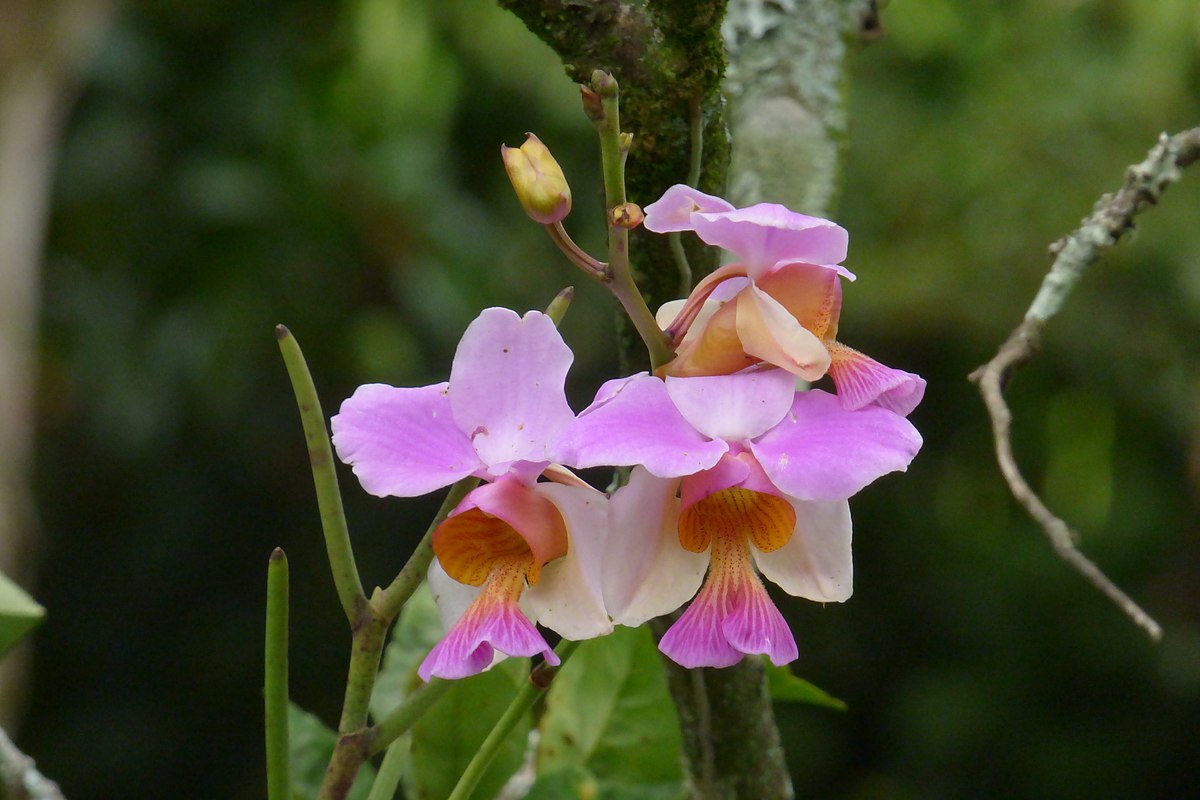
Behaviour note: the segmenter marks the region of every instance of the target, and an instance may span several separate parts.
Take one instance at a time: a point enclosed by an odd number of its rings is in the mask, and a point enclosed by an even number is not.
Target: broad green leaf
[[[618,627],[611,635],[582,643],[572,658],[554,680],[547,699],[538,754],[539,771],[545,773],[580,766],[596,776],[603,786],[653,784],[680,779],[680,736],[677,718],[669,697],[660,658],[648,629]]]
[[[7,652],[9,648],[39,624],[45,616],[45,610],[20,587],[0,572],[0,656]]]
[[[379,720],[404,700],[420,681],[416,673],[417,667],[443,633],[438,612],[427,583],[423,583],[406,603],[392,632],[390,641],[385,650],[382,666],[370,701],[370,710],[375,719]]]
[[[292,796],[296,800],[311,800],[316,797],[337,740],[337,734],[313,715],[292,703],[289,707],[288,717]],[[350,800],[365,800],[375,776],[375,768],[369,763],[364,763],[360,769],[349,795]]]
[[[846,703],[832,696],[813,684],[797,676],[786,666],[775,666],[767,661],[766,665],[771,699],[777,702],[798,702],[845,711],[847,707]]]
[[[457,682],[412,729],[411,769],[404,779],[405,796],[411,800],[443,800],[448,797],[473,756],[515,696],[519,687],[529,680],[529,659],[507,659],[486,672]],[[531,723],[527,713],[511,732],[471,796],[477,800],[493,798],[522,763],[526,749]]]
[[[661,784],[623,785],[602,784],[586,770],[580,767],[572,767],[539,776],[523,800],[686,800],[687,795],[680,781]]]

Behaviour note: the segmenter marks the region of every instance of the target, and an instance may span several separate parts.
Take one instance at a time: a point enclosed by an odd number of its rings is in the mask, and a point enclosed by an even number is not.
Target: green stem
[[[380,722],[369,730],[367,735],[369,755],[374,755],[385,748],[389,748],[398,738],[408,731],[417,720],[453,685],[454,681],[435,678],[427,684],[422,685],[409,694],[407,698],[395,708]]]
[[[569,260],[591,277],[602,282],[606,279],[607,271],[607,265],[593,257],[577,245],[566,232],[561,222],[558,222],[544,226],[551,239]]]
[[[329,435],[315,386],[301,350],[293,335],[284,325],[277,325],[276,334],[297,402],[306,439],[328,557],[337,593],[344,612],[352,627],[356,625],[360,612],[366,601],[350,541],[335,469]]]
[[[434,531],[462,501],[466,495],[478,485],[480,480],[474,477],[467,477],[453,484],[434,518],[406,564],[387,588],[377,591],[371,602],[374,615],[389,624],[425,578],[434,556],[432,537]]]
[[[395,742],[387,751],[366,800],[392,800],[395,795],[400,779],[404,763],[405,747]]]
[[[554,649],[562,664],[557,668],[542,668],[554,670],[546,677],[534,681],[535,675],[523,686],[481,745],[464,771],[448,800],[467,800],[511,731],[549,687],[552,677],[567,661],[578,646],[579,642],[564,640]]]
[[[628,229],[614,223],[611,211],[626,202],[624,167],[629,145],[627,141],[622,141],[619,110],[619,91],[615,78],[598,70],[592,76],[592,87],[601,100],[602,114],[593,121],[600,141],[608,230],[608,278],[609,288],[617,298],[648,349],[652,368],[656,368],[670,361],[673,353],[667,338],[657,324],[633,278],[629,257]]]
[[[686,184],[694,188],[698,188],[703,162],[703,115],[699,98],[694,96],[689,104],[690,161]],[[687,297],[693,286],[693,273],[683,246],[681,233],[673,232],[668,234],[669,245],[679,273],[679,297]]]
[[[290,781],[288,722],[288,618],[289,572],[287,558],[282,549],[276,548],[271,554],[268,566],[266,610],[264,701],[266,741],[267,800],[290,800]]]

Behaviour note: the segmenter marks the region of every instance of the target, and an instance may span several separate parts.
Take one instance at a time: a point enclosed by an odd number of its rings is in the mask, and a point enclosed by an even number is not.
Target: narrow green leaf
[[[539,773],[579,767],[597,776],[602,785],[630,786],[674,781],[680,779],[680,737],[677,719],[669,695],[659,656],[648,628],[617,628],[612,635],[583,642],[573,657],[571,667],[557,676],[548,694],[538,754]]]
[[[846,703],[832,696],[813,684],[797,676],[786,666],[775,666],[767,661],[766,668],[771,698],[776,702],[799,702],[844,711],[848,709]]]
[[[442,697],[434,709],[419,720],[412,730],[412,771],[404,783],[406,796],[415,800],[443,800],[450,795],[473,756],[512,701],[519,687],[528,681],[529,663],[527,659],[508,659],[486,672],[457,682]],[[516,725],[470,797],[480,800],[492,799],[522,763],[531,725],[528,714]]]
[[[290,794],[290,775],[288,732],[289,725],[288,698],[288,632],[289,570],[286,556],[281,548],[276,548],[271,555],[268,567],[264,659],[264,711],[268,800],[287,800]]]
[[[0,656],[7,652],[9,648],[44,620],[45,610],[20,587],[0,572]]]
[[[337,734],[316,717],[293,704],[289,704],[288,721],[291,767],[292,797],[296,800],[310,800],[316,797],[336,743]],[[369,763],[364,763],[359,771],[349,796],[349,800],[366,800],[371,785],[375,778],[375,768]]]

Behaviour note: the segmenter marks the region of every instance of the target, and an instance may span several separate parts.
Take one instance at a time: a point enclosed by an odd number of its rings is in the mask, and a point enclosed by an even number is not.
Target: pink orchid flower
[[[548,316],[532,310],[522,318],[509,309],[489,308],[470,324],[458,346],[448,382],[408,389],[375,384],[361,386],[332,419],[333,441],[340,458],[352,466],[364,489],[372,495],[410,497],[427,493],[474,474],[487,482],[468,494],[432,535],[436,561],[430,571],[430,582],[448,633],[433,649],[418,669],[420,677],[461,678],[487,669],[499,653],[517,657],[542,653],[549,664],[558,664],[557,657],[534,626],[533,619],[571,639],[590,638],[612,630],[602,602],[598,565],[607,530],[607,500],[561,467],[551,466],[550,449],[575,418],[564,395],[565,376],[574,357]],[[557,483],[536,482],[543,473]]]
[[[659,312],[659,322],[677,342],[677,356],[661,370],[664,375],[687,376],[729,374],[760,362],[776,365],[810,382],[829,374],[835,384],[839,400],[848,410],[876,404],[907,416],[922,399],[926,382],[917,375],[888,367],[836,341],[841,303],[841,278],[853,280],[855,276],[840,265],[847,255],[848,233],[831,221],[792,212],[781,205],[765,203],[738,210],[723,199],[677,184],[645,209],[645,228],[656,233],[693,231],[705,242],[732,252],[739,261],[719,268],[696,285],[688,300],[666,304]]]
[[[695,595],[690,606],[660,641],[660,650],[684,667],[732,665],[749,653],[766,653],[777,666],[797,658],[796,641],[763,587],[759,572],[791,595],[823,602],[843,602],[852,592],[851,523],[847,499],[882,474],[905,469],[921,445],[921,437],[905,417],[875,405],[849,412],[831,394],[817,390],[796,393],[794,375],[773,367],[720,376],[661,379],[643,374],[605,384],[590,407],[580,414],[558,445],[563,462],[582,468],[601,464],[636,465],[628,484],[616,492],[610,504],[610,535],[602,580],[605,603],[615,622],[632,626],[676,609]]]

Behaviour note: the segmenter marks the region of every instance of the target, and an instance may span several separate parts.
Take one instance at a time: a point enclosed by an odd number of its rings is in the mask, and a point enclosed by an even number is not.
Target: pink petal
[[[645,218],[643,224],[646,229],[656,233],[676,232],[694,229],[691,220],[692,214],[697,211],[721,212],[734,210],[733,206],[721,198],[706,194],[683,184],[676,184],[669,188],[660,199],[646,206],[644,210]]]
[[[535,619],[568,639],[580,640],[611,633],[612,625],[604,603],[601,582],[602,563],[609,531],[608,516],[608,497],[593,489],[547,483],[539,483],[534,490],[551,501],[558,509],[566,523],[569,543],[566,555],[545,565],[537,584],[527,589],[523,596]]]
[[[789,594],[818,602],[843,602],[851,596],[853,589],[853,568],[851,548],[852,528],[849,507],[847,501],[811,502],[790,500],[796,512],[796,527],[791,537],[783,547],[767,553],[752,549],[755,562],[763,575]]]
[[[715,467],[684,478],[680,489],[681,511],[722,490],[735,487],[765,494],[780,495],[778,488],[772,483],[752,454],[744,451],[735,454],[731,452],[724,455]]]
[[[738,336],[746,353],[783,369],[808,381],[815,381],[824,375],[830,363],[830,355],[825,345],[778,302],[755,286],[751,286],[738,295],[736,324]]]
[[[747,371],[729,375],[681,378],[669,377],[665,379],[666,388],[672,402],[690,425],[705,436],[730,442],[746,440],[759,436],[777,424],[789,410],[795,390],[795,378],[791,373],[777,369]]]
[[[779,489],[787,495],[802,500],[840,500],[848,498],[879,477],[893,471],[904,471],[923,443],[919,433],[904,417],[882,408],[871,406],[855,411],[846,411],[834,395],[818,390],[797,393],[790,412],[779,425],[749,445],[764,470]]]
[[[721,627],[726,639],[732,648],[746,654],[766,654],[777,667],[795,660],[798,656],[798,648],[789,627],[757,578],[752,576],[750,580],[744,581],[732,595]]]
[[[680,486],[680,512],[711,495],[729,488],[739,486],[750,474],[750,466],[745,458],[739,457],[747,454],[734,455],[726,452],[714,467],[685,477]]]
[[[417,388],[400,388],[377,384],[362,385],[342,405],[339,412],[331,421],[333,443],[341,460],[350,465],[366,491],[372,495],[410,497],[424,494],[450,484],[479,470],[482,465],[469,440],[455,424],[446,392],[447,383]]]
[[[547,449],[574,418],[564,395],[565,377],[574,357],[549,317],[532,310],[522,318],[509,309],[488,308],[468,327],[456,351],[450,378],[449,398],[456,424],[470,439],[483,464],[502,470],[507,463],[522,460],[534,462],[548,461]]]
[[[643,464],[652,473],[660,477],[676,477],[712,467],[728,448],[724,442],[708,440],[691,426],[674,405],[662,380],[642,374],[620,381],[605,383],[591,406],[584,410],[561,438],[553,460],[578,468],[606,465],[614,466]]]
[[[528,657],[542,652],[548,665],[556,665],[561,662],[526,616],[513,604],[482,609],[478,614],[473,614],[473,606],[430,652],[418,669],[418,675],[427,682],[432,677],[456,679],[480,673],[493,663],[495,649],[509,656]]]
[[[728,667],[739,662],[745,654],[729,644],[724,629],[725,611],[723,597],[715,593],[702,591],[682,615],[668,630],[659,643],[659,650],[684,668],[711,667]]]
[[[855,410],[873,403],[906,417],[922,400],[927,382],[919,376],[912,373],[888,367],[855,350],[835,342],[829,347],[833,359],[828,373],[835,383],[838,398],[846,409]]]
[[[633,468],[628,484],[615,492],[610,501],[611,530],[605,555],[603,582],[605,603],[614,621],[622,625],[637,626],[652,618],[674,611],[692,597],[700,586],[708,564],[708,554],[687,552],[679,543],[678,530],[679,501],[675,497],[680,480],[653,477],[643,466]]]
[[[712,212],[701,211],[692,215],[690,224],[703,241],[731,252],[745,265],[748,275],[753,279],[759,278],[779,263],[804,262],[827,266],[832,270],[847,257],[848,235],[845,229],[828,220],[796,213],[778,204],[763,203],[737,210]]]

